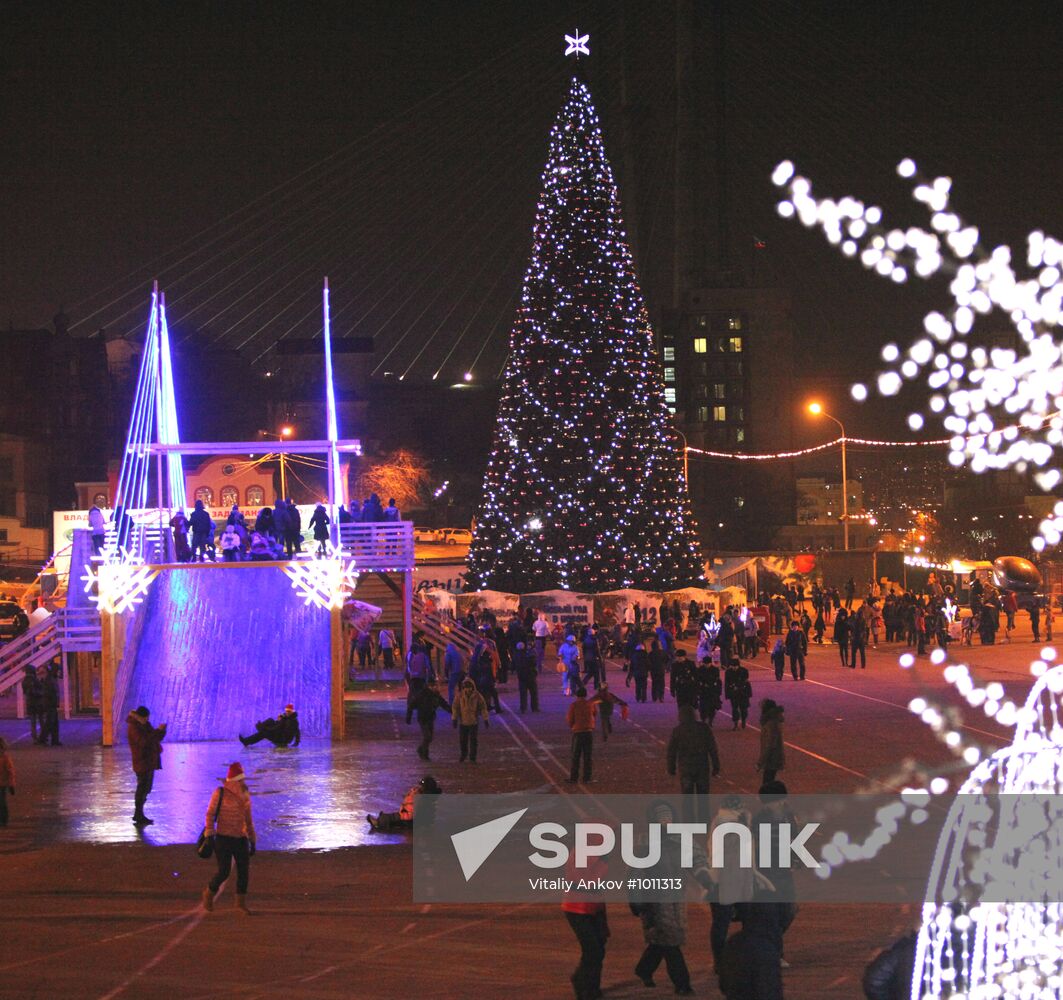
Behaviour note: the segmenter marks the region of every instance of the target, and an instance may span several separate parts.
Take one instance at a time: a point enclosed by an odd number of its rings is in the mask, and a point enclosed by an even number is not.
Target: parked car
[[[2,601],[0,605],[0,641],[6,641],[16,638],[29,628],[29,618],[23,610],[17,603],[10,601]]]
[[[414,541],[420,543],[441,543],[443,540],[443,530],[437,529],[415,526],[414,531]]]
[[[463,528],[449,528],[443,530],[443,541],[449,545],[471,545],[473,538],[471,530]]]

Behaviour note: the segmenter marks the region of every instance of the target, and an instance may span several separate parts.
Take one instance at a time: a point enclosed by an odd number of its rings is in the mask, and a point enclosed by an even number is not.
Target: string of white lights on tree
[[[914,181],[913,197],[931,212],[930,227],[886,227],[881,209],[851,197],[815,199],[810,181],[796,173],[792,161],[782,161],[771,179],[788,194],[777,206],[780,215],[820,229],[846,256],[858,257],[864,266],[900,284],[912,274],[925,279],[944,271],[950,276],[948,304],[924,316],[925,334],[904,351],[892,342],[881,353],[888,366],[877,378],[877,390],[884,396],[895,396],[906,382],[922,376],[931,393],[927,407],[951,434],[949,462],[978,471],[1009,468],[1032,473],[1037,484],[1047,493],[1063,480],[1056,453],[1063,440],[1063,346],[1057,332],[1063,318],[1063,243],[1036,230],[1028,235],[1026,261],[1029,274],[1022,277],[1014,270],[1012,249],[1004,244],[988,252],[981,246],[978,228],[965,223],[950,207],[951,180],[947,177],[921,178],[913,160],[905,159],[896,167],[899,175]],[[1016,348],[974,345],[970,336],[978,317],[996,313],[1002,313],[1016,333]],[[1063,538],[1063,511],[1043,523],[1033,543],[1038,550]],[[907,419],[912,430],[921,430],[927,417],[915,411]],[[855,400],[866,400],[869,388],[859,383],[851,389]]]
[[[703,570],[680,457],[669,421],[651,328],[622,223],[618,194],[589,89],[577,75],[552,130],[521,301],[512,331],[495,434],[469,559],[470,585],[519,593],[556,587],[594,592],[633,587],[661,590],[703,582]],[[587,36],[578,33],[567,40],[572,54],[588,54]]]

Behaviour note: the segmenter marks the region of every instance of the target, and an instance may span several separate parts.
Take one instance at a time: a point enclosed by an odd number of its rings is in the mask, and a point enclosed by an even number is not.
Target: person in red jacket
[[[605,904],[594,892],[587,890],[566,893],[561,908],[580,945],[581,951],[580,961],[571,978],[577,1000],[596,1000],[602,996],[601,981],[607,942],[610,935]],[[608,871],[601,858],[595,858],[585,870],[575,870],[574,862],[570,860],[567,874],[570,881],[574,884],[580,879],[590,880],[607,877]]]
[[[575,699],[568,708],[566,719],[572,733],[570,777],[566,780],[570,783],[576,783],[579,777],[580,763],[582,758],[583,783],[589,783],[592,778],[592,751],[597,705],[588,701],[586,689],[581,686],[575,690]]]
[[[162,741],[166,735],[166,723],[154,728],[149,721],[150,713],[147,707],[141,706],[127,715],[127,740],[131,753],[132,767],[137,779],[133,822],[138,826],[150,825],[154,822],[144,814],[144,805],[153,785],[155,771],[161,768]]]

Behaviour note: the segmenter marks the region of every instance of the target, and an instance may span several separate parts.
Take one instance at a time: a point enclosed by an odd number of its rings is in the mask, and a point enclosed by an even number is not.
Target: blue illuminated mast
[[[328,496],[330,511],[332,544],[337,545],[338,531],[337,503],[344,503],[344,492],[339,458],[338,445],[339,436],[332,361],[329,290],[328,279],[326,275],[323,286],[323,326],[326,392],[327,432],[329,447],[327,468],[328,482]]]

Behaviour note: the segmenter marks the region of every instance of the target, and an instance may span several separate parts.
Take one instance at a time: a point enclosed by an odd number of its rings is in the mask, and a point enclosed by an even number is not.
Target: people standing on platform
[[[764,784],[776,781],[777,773],[785,768],[785,755],[783,731],[784,717],[784,707],[771,699],[766,699],[761,703],[760,734],[760,754],[755,768],[762,772]]]
[[[272,514],[273,522],[272,536],[278,544],[283,549],[288,534],[290,521],[287,504],[283,498],[277,498]]]
[[[190,560],[202,562],[206,559],[208,545],[213,545],[213,523],[201,499],[197,499],[189,522],[192,535]]]
[[[41,667],[43,729],[40,742],[45,745],[60,746],[59,719],[58,713],[60,697],[58,678],[60,666],[54,662]]]
[[[8,825],[9,817],[7,799],[8,794],[15,795],[16,789],[16,781],[14,764],[9,754],[6,741],[0,736],[0,828]]]
[[[466,674],[464,668],[464,659],[461,649],[452,638],[448,642],[444,654],[444,673],[448,686],[448,700],[453,704],[455,693]]]
[[[622,717],[626,718],[627,703],[611,691],[607,682],[603,681],[600,689],[589,701],[596,709],[601,725],[603,742],[607,741],[613,730],[612,721],[614,706],[618,705],[621,707]]]
[[[302,531],[301,514],[290,496],[285,503],[287,519],[285,527],[284,541],[287,558],[292,559],[297,554],[302,552]]]
[[[165,723],[158,727],[153,727],[150,722],[150,713],[148,707],[140,706],[127,715],[127,742],[130,748],[132,768],[137,778],[133,822],[138,826],[150,825],[153,821],[145,815],[144,808],[147,798],[153,787],[155,771],[162,768],[162,742],[165,737],[167,727]]]
[[[351,513],[344,504],[340,504],[337,514],[337,520],[340,525],[344,524],[353,523],[355,519]]]
[[[465,676],[458,696],[452,703],[452,714],[453,726],[459,729],[460,762],[470,759],[472,763],[476,763],[478,747],[479,721],[482,716],[486,729],[490,726],[487,704],[482,695],[476,690],[476,686],[471,677]]]
[[[372,493],[370,497],[366,499],[362,507],[361,520],[364,523],[370,523],[379,522],[384,520],[384,513],[377,493]]]
[[[240,538],[235,521],[226,524],[220,538],[220,544],[222,551],[223,561],[228,562],[240,561],[242,547]]]
[[[191,560],[191,549],[189,543],[189,532],[190,528],[189,521],[183,511],[179,509],[171,519],[169,523],[171,527],[176,561],[183,564]]]
[[[101,556],[106,538],[106,523],[102,512],[98,505],[93,504],[88,511],[88,519],[94,556]]]
[[[21,684],[27,715],[29,719],[31,737],[34,743],[44,743],[45,725],[43,706],[43,686],[33,666],[26,666],[24,677]]]
[[[238,736],[243,746],[253,745],[265,739],[277,747],[298,746],[301,740],[301,736],[297,713],[292,703],[285,706],[284,712],[275,719],[269,719],[256,723],[256,734],[249,737]]]
[[[207,808],[205,831],[207,835],[214,838],[214,851],[217,862],[217,871],[201,895],[204,910],[212,911],[215,897],[223,884],[230,876],[234,860],[237,868],[236,907],[242,915],[250,915],[245,901],[248,888],[250,859],[256,853],[256,834],[253,822],[251,799],[242,765],[237,761],[229,766],[224,785],[214,790]]]
[[[407,702],[406,725],[411,724],[415,712],[421,734],[421,741],[417,748],[418,755],[424,760],[430,760],[429,749],[434,736],[434,725],[437,711],[441,709],[450,714],[453,708],[438,692],[434,678],[427,685],[415,690],[411,689]]]
[[[393,523],[398,523],[401,519],[401,513],[394,498],[390,498],[387,507],[383,508],[382,521]]]
[[[328,553],[328,544],[330,537],[329,529],[330,519],[323,504],[318,503],[312,515],[309,524],[313,531],[314,540],[318,543],[316,555],[320,557],[326,557]]]
[[[520,713],[525,714],[529,707],[533,713],[539,712],[538,673],[535,655],[528,649],[523,641],[518,641],[512,657],[512,665],[517,677],[520,702]]]
[[[566,721],[572,734],[570,764],[570,774],[566,781],[573,784],[579,780],[580,766],[582,761],[582,779],[585,784],[592,780],[592,767],[593,737],[596,719],[596,706],[587,700],[587,691],[583,686],[577,686],[574,693],[575,697],[566,714]]]

